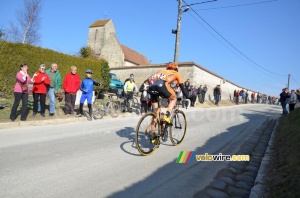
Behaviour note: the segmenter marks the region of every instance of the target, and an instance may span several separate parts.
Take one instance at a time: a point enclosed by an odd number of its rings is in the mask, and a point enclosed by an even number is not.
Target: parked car
[[[123,91],[124,83],[118,78],[116,74],[112,73],[109,73],[110,77],[110,87],[109,92],[113,93],[117,93],[120,97]]]

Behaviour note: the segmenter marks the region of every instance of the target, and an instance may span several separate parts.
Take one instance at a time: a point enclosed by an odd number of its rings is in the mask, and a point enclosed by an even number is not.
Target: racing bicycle
[[[161,100],[159,100],[159,105],[156,113],[152,112],[149,112],[141,117],[137,125],[136,130],[135,140],[136,146],[140,154],[145,156],[151,154],[155,149],[159,147],[161,141],[166,142],[169,136],[171,141],[174,146],[179,145],[183,140],[185,136],[187,127],[187,122],[185,114],[182,110],[179,110],[179,100],[171,113],[171,122],[169,123],[161,119]],[[153,138],[152,132],[155,132],[156,136]],[[155,130],[152,129],[155,128]]]

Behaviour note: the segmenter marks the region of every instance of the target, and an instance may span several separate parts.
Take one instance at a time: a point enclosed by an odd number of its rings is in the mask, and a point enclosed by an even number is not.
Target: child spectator
[[[94,85],[99,86],[101,84],[91,78],[93,73],[92,70],[88,69],[87,71],[86,69],[86,78],[82,81],[80,89],[82,92],[82,94],[80,100],[80,106],[79,108],[80,114],[77,116],[80,117],[83,115],[83,106],[86,99],[87,101],[89,111],[89,115],[87,119],[90,121],[92,121],[93,110],[92,109],[92,100],[94,88]]]

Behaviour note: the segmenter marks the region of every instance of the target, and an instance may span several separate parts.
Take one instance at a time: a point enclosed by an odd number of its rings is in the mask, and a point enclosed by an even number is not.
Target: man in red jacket
[[[37,72],[33,75],[33,79],[32,81],[34,82],[32,90],[33,94],[34,102],[33,111],[33,115],[34,117],[37,113],[38,107],[38,101],[40,100],[41,109],[41,113],[42,117],[45,117],[45,103],[47,90],[47,86],[51,85],[50,84],[50,79],[48,75],[46,73],[45,75],[45,70],[46,66],[43,64],[41,64],[39,68],[39,71]]]
[[[65,108],[64,106],[65,115],[69,115],[67,114],[73,115],[74,113],[75,104],[76,98],[76,94],[80,87],[80,78],[78,74],[76,74],[77,70],[76,66],[72,66],[71,68],[71,72],[66,75],[63,83],[63,87],[65,91]]]

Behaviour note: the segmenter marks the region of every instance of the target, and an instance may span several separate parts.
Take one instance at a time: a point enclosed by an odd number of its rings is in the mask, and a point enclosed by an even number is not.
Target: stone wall
[[[184,82],[188,79],[190,79],[191,85],[195,85],[197,89],[202,84],[202,88],[207,83],[208,90],[206,99],[213,99],[213,90],[218,84],[221,85],[222,94],[222,100],[229,100],[233,99],[233,94],[234,90],[248,90],[249,96],[249,100],[251,94],[253,91],[246,88],[241,87],[218,75],[210,71],[203,67],[192,62],[188,62],[186,63],[179,63],[179,71],[182,76]],[[119,68],[111,68],[111,72],[116,74],[120,79],[121,81],[125,81],[131,73],[135,75],[135,81],[138,87],[144,82],[144,80],[148,78],[151,74],[156,73],[157,70],[165,68],[165,65],[150,65],[148,66],[121,67]]]

